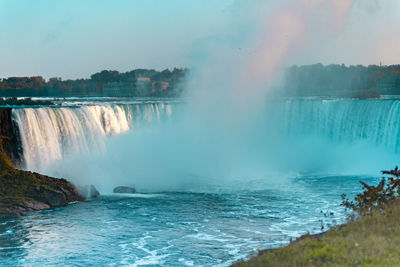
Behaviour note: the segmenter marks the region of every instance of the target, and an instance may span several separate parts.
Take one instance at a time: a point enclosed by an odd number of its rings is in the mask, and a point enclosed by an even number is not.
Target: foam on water
[[[0,252],[0,265],[12,266],[19,265],[62,265],[65,261],[72,265],[95,265],[100,262],[104,265],[114,265],[131,266],[144,265],[227,266],[234,261],[264,248],[271,248],[287,244],[290,240],[308,232],[317,233],[327,229],[328,225],[341,224],[344,220],[344,211],[340,204],[340,193],[346,193],[351,197],[360,190],[359,177],[315,177],[291,177],[291,183],[285,188],[275,188],[271,190],[245,190],[215,193],[166,192],[149,198],[108,195],[87,202],[77,203],[51,211],[36,212],[24,217],[7,221],[0,225],[0,242],[3,248]],[[363,178],[368,183],[376,182],[379,178]]]
[[[112,194],[105,194],[105,196],[116,196],[126,198],[152,198],[161,197],[165,195],[163,194],[150,194],[136,193],[132,194],[120,193],[114,193]]]

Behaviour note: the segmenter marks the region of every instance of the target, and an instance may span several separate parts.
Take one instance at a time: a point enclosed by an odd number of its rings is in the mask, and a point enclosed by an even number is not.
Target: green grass
[[[397,199],[391,203],[381,212],[375,210],[371,215],[367,215],[345,225],[330,230],[321,236],[305,236],[285,247],[267,251],[245,262],[236,263],[234,266],[400,266],[400,200]]]

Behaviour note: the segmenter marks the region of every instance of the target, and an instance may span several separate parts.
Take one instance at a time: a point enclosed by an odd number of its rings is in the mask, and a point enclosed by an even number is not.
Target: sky
[[[223,37],[232,33],[242,35],[258,26],[259,20],[254,19],[244,3],[260,4],[259,12],[270,16],[278,5],[279,1],[212,0],[59,0],[0,0],[0,77],[41,75],[46,78],[59,77],[65,79],[85,78],[106,68],[123,72],[138,68],[153,68],[159,70],[176,67],[190,67],[194,64],[193,53],[205,42]],[[334,63],[343,64],[396,64],[400,62],[400,0],[356,0],[348,16],[341,18],[340,27],[334,30],[330,28],[313,35],[303,46],[302,51],[291,58],[290,64]],[[323,0],[283,0],[279,2],[316,1]]]

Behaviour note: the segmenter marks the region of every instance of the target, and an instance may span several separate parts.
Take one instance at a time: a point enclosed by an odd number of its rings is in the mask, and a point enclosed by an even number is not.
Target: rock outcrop
[[[27,171],[18,170],[13,167],[3,152],[0,152],[0,217],[17,217],[31,211],[40,210],[64,206],[71,202],[84,200],[84,198],[80,196],[76,188],[65,179],[58,179]]]

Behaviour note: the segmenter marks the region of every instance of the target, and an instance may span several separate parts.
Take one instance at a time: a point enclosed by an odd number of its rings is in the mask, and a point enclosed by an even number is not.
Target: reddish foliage
[[[363,192],[359,194],[355,197],[355,201],[349,201],[343,193],[342,198],[343,200],[342,205],[357,212],[362,215],[369,214],[371,213],[373,209],[383,210],[384,206],[396,198],[400,196],[400,172],[397,166],[394,170],[386,171],[382,171],[382,175],[389,175],[389,177],[383,177],[379,184],[377,186],[369,185],[361,181],[360,182],[363,188]]]

